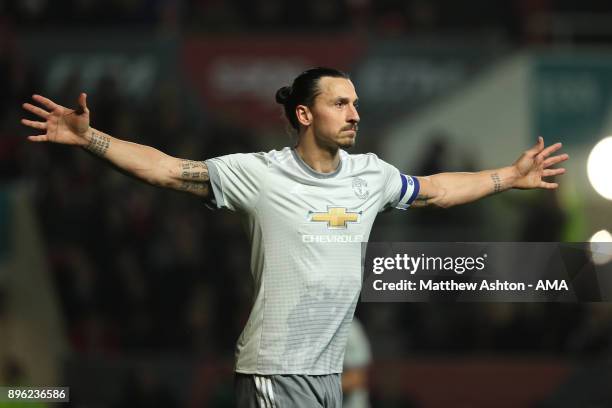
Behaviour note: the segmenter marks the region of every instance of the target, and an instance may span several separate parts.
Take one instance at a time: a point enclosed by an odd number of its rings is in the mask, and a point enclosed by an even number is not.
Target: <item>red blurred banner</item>
[[[181,50],[182,66],[190,83],[201,97],[206,108],[231,120],[247,126],[262,128],[282,125],[282,110],[274,100],[276,90],[282,86],[289,85],[292,79],[305,69],[316,66],[328,66],[348,71],[360,58],[366,47],[361,39],[345,35],[320,37],[306,36],[289,36],[275,37],[271,36],[206,38],[202,37],[194,37],[186,39]]]

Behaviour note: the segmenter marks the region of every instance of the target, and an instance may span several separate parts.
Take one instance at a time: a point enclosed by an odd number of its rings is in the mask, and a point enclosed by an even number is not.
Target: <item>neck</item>
[[[314,170],[321,173],[330,173],[336,170],[340,162],[340,152],[338,147],[324,146],[317,142],[313,135],[305,134],[301,134],[298,139],[298,142],[295,149],[304,162]]]

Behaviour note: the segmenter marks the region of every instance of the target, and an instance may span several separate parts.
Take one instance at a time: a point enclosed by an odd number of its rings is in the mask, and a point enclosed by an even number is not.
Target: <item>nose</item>
[[[357,124],[360,120],[360,119],[359,115],[355,106],[349,104],[349,108],[348,112],[347,121],[351,123]]]

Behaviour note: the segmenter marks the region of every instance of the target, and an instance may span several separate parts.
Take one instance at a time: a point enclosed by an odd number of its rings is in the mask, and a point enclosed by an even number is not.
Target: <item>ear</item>
[[[297,105],[295,111],[298,121],[301,125],[305,126],[309,126],[312,122],[312,113],[308,107],[304,105]]]

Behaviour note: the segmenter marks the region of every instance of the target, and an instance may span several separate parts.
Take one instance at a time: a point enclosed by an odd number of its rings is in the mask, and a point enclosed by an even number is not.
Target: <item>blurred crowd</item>
[[[312,0],[297,12],[295,3],[280,0],[232,1],[202,0],[181,1],[143,0],[97,2],[86,0],[54,2],[48,0],[0,1],[0,87],[4,94],[0,101],[0,182],[7,184],[18,182],[30,185],[45,241],[49,264],[66,321],[71,348],[85,354],[120,355],[146,351],[231,358],[236,339],[248,317],[251,297],[248,244],[238,217],[225,211],[210,212],[198,198],[151,187],[129,178],[81,149],[25,142],[26,130],[19,125],[22,103],[41,89],[39,67],[31,67],[14,47],[7,26],[56,28],[61,26],[156,25],[163,24],[213,31],[323,27],[334,30],[355,27],[387,33],[451,30],[487,24],[505,31],[520,41],[526,34],[526,16],[583,6],[603,7],[604,2],[586,1],[525,0],[502,2],[473,1],[468,9],[463,2],[426,1]],[[359,305],[358,313],[372,339],[376,358],[403,353],[528,352],[563,355],[571,351],[578,354],[609,353],[612,335],[611,313],[606,305],[549,304],[445,305],[421,304]],[[205,111],[194,111],[187,107],[178,83],[158,83],[155,96],[135,105],[121,91],[114,76],[108,74],[88,93],[93,125],[110,134],[156,147],[171,155],[198,160],[229,153],[255,151],[260,147],[251,133]],[[559,240],[557,228],[564,215],[551,195],[525,213],[525,229],[516,240]],[[51,99],[72,106],[79,80],[76,71]],[[458,223],[462,217],[423,214],[424,225]],[[423,162],[423,172],[436,172],[435,153],[431,162]],[[549,236],[533,235],[548,230]]]
[[[250,294],[248,266],[248,246],[237,217],[225,212],[212,212],[192,197],[147,186],[129,178],[80,149],[24,142],[25,129],[19,126],[20,105],[41,88],[36,70],[21,59],[8,37],[0,36],[0,87],[6,92],[0,106],[0,179],[6,181],[22,180],[32,184],[36,205],[48,246],[49,261],[69,325],[72,344],[77,350],[118,353],[135,349],[156,349],[203,353],[230,352],[249,310]],[[96,88],[89,91],[93,125],[111,134],[153,146],[172,155],[196,160],[233,152],[256,150],[258,146],[248,129],[237,127],[205,112],[189,110],[177,83],[167,82],[158,84],[155,95],[143,103],[133,104],[118,88],[116,78],[110,74],[101,78]],[[403,327],[416,348],[453,348],[493,349],[517,346],[516,342],[503,333],[536,328],[546,312],[562,306],[530,306],[491,308],[476,319],[470,311],[463,320],[455,318],[456,308],[404,305],[414,312],[393,314],[402,324],[390,324],[393,328]],[[539,205],[530,206],[520,240],[559,241],[563,215],[553,195],[549,195]],[[25,2],[12,2],[14,23],[62,17],[56,7],[74,7],[96,14],[101,6],[98,2],[82,1],[62,2],[54,5],[44,0],[32,0]],[[115,9],[123,16],[145,21],[155,20],[155,15],[140,12],[176,3],[149,1],[116,1],[105,4],[108,13]],[[580,322],[582,311],[573,306],[548,335],[556,338],[541,345],[544,350],[551,341],[560,352],[567,347],[568,336]],[[436,229],[466,219],[466,213],[433,214],[425,212],[417,217],[425,228]],[[445,146],[439,140],[433,142],[421,165],[422,174],[448,170],[439,166]],[[362,4],[378,11],[406,5],[434,7],[437,2],[367,2],[347,1],[336,6],[344,8]],[[51,98],[63,104],[70,104],[77,94],[78,72],[74,72]],[[468,331],[483,338],[460,342],[452,335],[439,336],[436,321],[448,332],[466,333],[464,325],[473,326]],[[181,6],[200,10],[233,2],[191,1]],[[266,2],[287,8],[284,2]],[[364,322],[367,328],[370,319],[365,315]]]
[[[68,0],[57,2],[46,0],[8,1],[4,0],[0,2],[0,12],[10,16],[20,27],[41,29],[74,27],[152,27],[168,30],[181,29],[207,32],[266,31],[307,31],[314,26],[316,30],[335,31],[350,29],[384,35],[429,34],[483,35],[496,36],[519,42],[546,42],[561,23],[567,29],[565,20],[556,20],[556,16],[567,16],[571,19],[585,13],[605,14],[610,12],[610,3],[602,0],[587,0],[579,2],[567,0],[518,0],[499,2],[472,0],[468,2],[450,2],[442,0],[337,0],[313,0],[299,4],[286,0],[115,0],[105,2],[92,0]]]
[[[17,180],[30,184],[47,247],[49,263],[67,322],[73,348],[86,353],[128,353],[134,350],[158,350],[201,355],[231,355],[234,343],[248,315],[250,304],[249,248],[238,217],[228,212],[209,210],[195,197],[150,187],[130,178],[79,148],[25,142],[26,129],[19,126],[20,106],[38,88],[35,71],[24,70],[32,75],[15,81],[14,76],[0,77],[12,91],[1,112],[0,179],[9,182]],[[531,350],[556,353],[597,350],[607,346],[605,319],[599,319],[604,326],[592,333],[587,310],[579,305],[544,304],[475,306],[469,305],[393,305],[386,313],[383,305],[362,305],[364,325],[375,333],[394,332],[395,345],[387,347],[385,341],[372,341],[391,353],[410,345],[410,350],[457,351]],[[174,156],[199,160],[223,154],[258,150],[257,142],[247,129],[236,127],[204,112],[192,112],[186,107],[180,90],[173,83],[159,83],[155,96],[140,104],[131,104],[116,85],[115,78],[108,74],[90,92],[89,106],[94,126],[114,135],[156,147]],[[543,194],[523,210],[524,225],[516,239],[526,241],[559,241],[564,219],[563,212],[553,194]],[[474,230],[487,221],[466,207],[445,211],[422,211],[408,219],[442,237],[448,237],[443,230],[468,221]],[[427,174],[445,171],[439,159],[447,149],[441,141],[435,139],[418,171]],[[76,72],[52,99],[70,106],[76,94],[73,86],[79,79]],[[592,344],[593,333],[599,336],[603,329],[604,345]],[[0,68],[6,72],[23,73],[6,68],[6,61]],[[537,335],[544,324],[548,325],[545,335]]]

